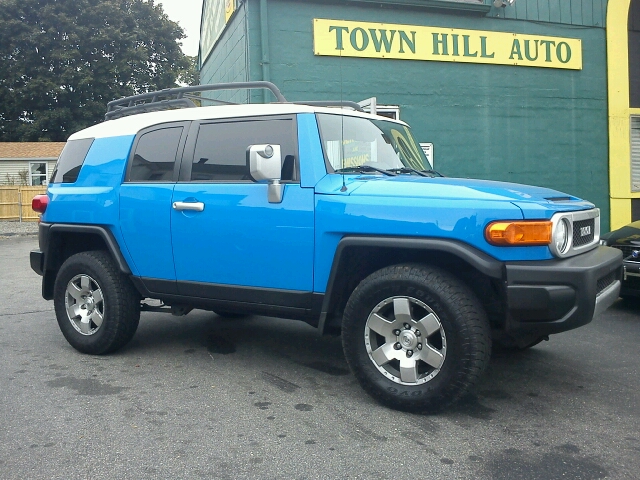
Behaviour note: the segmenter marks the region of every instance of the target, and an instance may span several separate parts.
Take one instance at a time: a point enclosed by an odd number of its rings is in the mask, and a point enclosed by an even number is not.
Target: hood
[[[385,176],[361,175],[356,176],[346,175],[345,180],[346,191],[342,192],[342,175],[326,175],[335,178],[328,182],[321,181],[316,188],[316,192],[330,194],[343,194],[355,196],[434,198],[456,200],[509,201],[525,210],[534,206],[543,206],[554,211],[593,208],[593,205],[578,198],[549,188],[494,181],[471,179],[409,176],[411,175]]]
[[[548,188],[487,180],[478,180],[465,178],[423,177],[412,175],[383,176],[375,175],[347,175],[331,174],[324,177],[316,186],[316,193],[332,195],[347,195],[353,197],[399,198],[428,200],[432,198],[439,201],[453,200],[488,202],[510,202],[522,211],[523,218],[530,219],[550,218],[555,212],[583,210],[594,208],[593,204],[576,197]]]

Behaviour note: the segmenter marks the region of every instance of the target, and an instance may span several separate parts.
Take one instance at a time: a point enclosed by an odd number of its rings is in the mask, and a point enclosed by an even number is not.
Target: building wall
[[[640,118],[640,106],[636,102],[637,96],[632,92],[638,85],[633,77],[636,72],[634,66],[640,61],[637,57],[639,49],[633,43],[638,41],[638,37],[628,31],[628,27],[637,28],[634,21],[629,22],[630,7],[638,8],[638,0],[611,0],[608,5],[607,18],[607,27],[609,110],[609,137],[610,185],[612,228],[618,228],[632,221],[640,220],[640,192],[631,186],[638,181],[632,180],[632,143],[635,143],[633,150],[637,150],[637,141],[633,141],[631,133],[633,119]]]
[[[524,0],[526,1],[517,0],[511,8],[502,9],[506,18],[512,19],[536,21],[587,26],[603,27],[606,22],[606,14],[607,0]],[[493,13],[501,9],[493,9]]]
[[[202,64],[200,72],[200,84],[236,82],[243,82],[249,80],[248,67],[248,44],[246,4],[242,2],[230,19],[225,29],[208,58],[202,60]],[[205,94],[205,96],[238,103],[247,103],[247,91],[241,90],[239,91],[211,92]]]
[[[606,56],[604,21],[606,0],[519,0],[511,7],[491,10],[488,15],[464,15],[407,7],[380,8],[379,4],[344,2],[303,2],[288,0],[267,0],[267,45],[262,45],[264,19],[260,12],[261,0],[246,0],[249,80],[262,80],[266,73],[290,101],[335,99],[360,100],[375,96],[380,104],[400,105],[400,118],[411,124],[418,141],[434,143],[435,168],[448,176],[473,177],[539,185],[553,188],[588,199],[601,208],[603,231],[608,230],[609,218]],[[582,39],[583,70],[573,70],[462,63],[314,56],[312,20],[318,18],[508,32]],[[268,63],[264,69],[265,50]]]
[[[26,170],[28,171],[30,162],[47,162],[47,181],[50,177],[55,167],[56,160],[54,159],[15,160],[11,159],[11,160],[0,159],[0,185],[8,185],[12,183],[19,186],[21,183],[19,172]]]

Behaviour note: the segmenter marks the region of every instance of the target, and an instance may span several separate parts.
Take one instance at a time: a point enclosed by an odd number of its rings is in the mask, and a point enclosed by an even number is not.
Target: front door
[[[204,122],[193,128],[187,143],[181,180],[174,189],[171,222],[174,260],[179,292],[184,295],[206,298],[228,299],[253,303],[278,303],[279,293],[286,299],[288,293],[312,292],[313,288],[314,196],[312,188],[301,188],[298,171],[295,117],[270,117]],[[246,157],[247,147],[255,144],[280,144],[282,149],[284,194],[282,203],[268,203],[267,185],[254,182],[249,175]]]

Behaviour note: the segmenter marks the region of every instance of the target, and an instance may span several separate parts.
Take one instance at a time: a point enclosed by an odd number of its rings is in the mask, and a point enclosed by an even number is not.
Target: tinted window
[[[76,181],[87,154],[93,142],[93,138],[68,141],[63,149],[52,174],[50,183],[73,183]]]
[[[200,126],[195,150],[191,173],[191,181],[228,181],[251,180],[246,157],[247,148],[251,145],[262,144],[280,144],[283,165],[282,180],[295,180],[297,176],[295,172],[296,145],[295,138],[295,122],[291,119],[268,119],[204,124]]]
[[[152,131],[144,134],[139,138],[133,158],[129,175],[129,181],[136,182],[144,182],[148,181],[159,182],[167,182],[174,181],[175,177],[174,173],[178,148],[183,129],[183,127],[171,127]]]

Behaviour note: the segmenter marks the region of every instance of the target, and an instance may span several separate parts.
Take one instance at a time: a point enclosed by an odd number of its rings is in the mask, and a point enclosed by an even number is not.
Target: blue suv
[[[42,276],[42,297],[53,300],[60,329],[71,345],[82,353],[105,354],[124,346],[135,334],[141,310],[166,310],[180,316],[197,307],[230,317],[253,314],[302,320],[326,333],[341,333],[347,363],[364,389],[381,403],[403,410],[435,412],[469,392],[487,366],[493,348],[520,349],[531,347],[551,335],[587,324],[618,297],[621,275],[621,252],[599,245],[600,211],[584,200],[546,188],[469,179],[445,178],[432,170],[406,123],[362,112],[353,102],[289,103],[272,83],[256,82],[178,88],[126,98],[109,103],[106,121],[71,135],[59,159],[46,195],[34,198],[33,206],[40,212],[39,249],[31,252],[31,267]],[[197,106],[209,99],[193,93],[230,88],[269,88],[278,102],[267,104]]]

